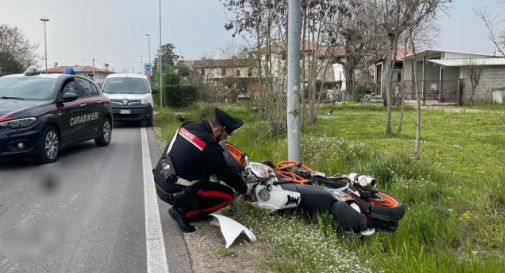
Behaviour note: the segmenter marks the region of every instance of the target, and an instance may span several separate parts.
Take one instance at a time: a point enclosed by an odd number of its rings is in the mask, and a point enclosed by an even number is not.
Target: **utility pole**
[[[163,84],[162,77],[163,79],[162,72],[162,64],[163,66],[162,57],[162,30],[161,11],[161,0],[159,0],[159,44],[158,55],[158,59],[160,86],[159,95],[160,93],[160,106],[162,109],[163,105]]]
[[[47,48],[46,31],[46,22],[51,21],[45,17],[41,18],[40,21],[42,21],[44,25],[44,35],[45,53],[45,58],[44,56],[45,62],[45,71],[47,75],[48,66],[47,63],[48,62],[47,55]]]
[[[300,126],[301,122],[300,115],[300,82],[299,78],[300,74],[300,49],[301,27],[301,12],[300,10],[301,4],[300,0],[289,0],[288,13],[288,70],[287,103],[287,124],[288,146],[288,160],[293,160],[300,161]]]
[[[92,68],[93,80],[95,77],[95,58],[93,58],[93,63]]]
[[[148,41],[148,63],[151,64],[151,60],[150,47],[150,34],[145,34],[146,37],[147,35]]]

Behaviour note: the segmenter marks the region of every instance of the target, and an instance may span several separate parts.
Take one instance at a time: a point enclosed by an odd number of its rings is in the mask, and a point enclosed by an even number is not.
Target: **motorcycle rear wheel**
[[[397,229],[399,221],[402,219],[405,213],[405,206],[399,199],[392,195],[388,193],[382,192],[378,192],[377,194],[379,198],[370,198],[367,200],[371,205],[371,215],[369,215],[367,223],[370,226],[375,227],[382,230],[393,231]]]

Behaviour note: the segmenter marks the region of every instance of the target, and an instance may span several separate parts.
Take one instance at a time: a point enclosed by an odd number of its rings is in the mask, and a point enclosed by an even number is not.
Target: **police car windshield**
[[[103,89],[104,93],[114,94],[115,93],[121,93],[142,94],[149,93],[148,84],[145,79],[137,78],[131,78],[124,77],[120,78],[110,78],[105,81]]]
[[[34,100],[48,100],[52,97],[55,92],[55,87],[58,79],[52,78],[30,77],[20,77],[4,77],[0,78],[0,99],[11,99]]]

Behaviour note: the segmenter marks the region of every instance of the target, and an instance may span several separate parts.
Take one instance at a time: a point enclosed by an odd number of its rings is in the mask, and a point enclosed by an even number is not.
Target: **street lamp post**
[[[150,47],[150,34],[145,34],[145,35],[148,39],[148,63],[151,64],[151,60]]]
[[[163,84],[162,77],[163,79],[162,72],[162,64],[163,66],[162,57],[162,30],[161,11],[161,0],[159,0],[159,47],[158,51],[159,69],[160,89],[159,91],[160,97],[160,106],[162,109],[163,105]]]
[[[46,22],[50,21],[50,20],[44,17],[44,18],[39,19],[44,23],[44,36],[45,52],[45,57],[44,55],[45,63],[45,72],[47,73],[48,68],[47,63],[48,62],[47,57],[47,48],[46,31]]]

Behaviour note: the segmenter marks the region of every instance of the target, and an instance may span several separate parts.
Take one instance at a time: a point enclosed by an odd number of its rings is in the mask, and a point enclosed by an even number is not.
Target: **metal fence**
[[[436,100],[440,102],[456,102],[458,98],[457,97],[457,92],[459,84],[457,80],[426,80],[424,81],[417,81],[416,84],[422,99],[425,100]],[[413,81],[405,80],[400,83],[396,83],[397,89],[404,88],[405,95],[405,99],[410,100],[415,100],[416,98]]]

